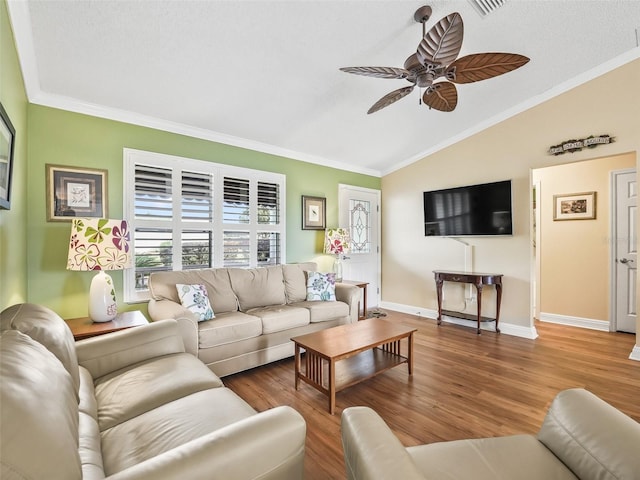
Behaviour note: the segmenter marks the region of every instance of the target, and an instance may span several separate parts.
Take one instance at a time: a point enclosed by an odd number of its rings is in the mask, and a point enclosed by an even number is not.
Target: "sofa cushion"
[[[555,397],[548,411],[537,438],[580,478],[587,480],[599,480],[637,478],[640,471],[640,424],[593,394],[583,389],[569,389],[561,392]]]
[[[70,375],[52,353],[39,343],[28,336],[16,330],[6,330],[0,336],[0,420],[0,478],[24,478],[56,480],[70,480],[83,478],[78,450],[78,416],[77,391]]]
[[[346,303],[339,301],[328,302],[308,301],[304,301],[291,304],[292,307],[305,308],[309,310],[311,323],[324,322],[343,318],[348,319],[349,315],[349,307]]]
[[[154,300],[162,300],[166,299],[171,300],[176,303],[180,303],[176,288],[176,284],[202,284],[206,287],[211,305],[216,314],[221,313],[235,311],[237,310],[237,298],[232,288],[227,268],[213,268],[209,269],[203,269],[176,271],[152,272],[149,281],[150,294]]]
[[[107,476],[120,471],[214,431],[255,414],[255,410],[229,389],[223,387],[198,392],[173,402],[167,403],[102,432],[102,447],[105,472]],[[213,479],[216,472],[211,472]]]
[[[248,313],[260,318],[262,322],[262,328],[263,334],[268,334],[306,325],[310,323],[310,315],[308,309],[285,305],[273,306],[250,309]]]
[[[570,470],[532,435],[515,435],[503,437],[460,440],[410,447],[406,448],[415,463],[426,478],[453,480],[473,479],[478,480],[509,480],[513,479],[526,480],[577,480]]]
[[[335,273],[308,272],[307,285],[307,295],[306,300],[311,301],[336,301],[335,290]]]
[[[98,421],[101,432],[164,404],[205,389],[221,387],[222,381],[198,359],[187,353],[173,354],[142,362],[95,379],[95,392],[98,405]]]
[[[80,383],[78,369],[78,364],[75,347],[75,341],[72,333],[68,326],[61,317],[49,308],[35,304],[26,303],[10,306],[0,314],[0,331],[9,330],[19,330],[44,346],[57,357],[71,377],[77,393]]]
[[[215,315],[209,300],[207,291],[205,286],[201,284],[190,285],[180,284],[176,284],[176,287],[180,301],[183,307],[188,309],[196,315],[199,321],[209,320],[215,318]]]
[[[235,342],[246,339],[257,337],[262,335],[262,323],[260,318],[241,312],[231,312],[218,315],[214,320],[202,322],[198,324],[199,334],[199,348],[202,349]]]
[[[288,264],[282,265],[287,303],[291,303],[300,302],[306,300],[307,294],[306,281],[307,283],[307,271],[316,271],[317,267],[316,263],[312,262],[304,262],[306,263],[292,264]]]
[[[283,272],[282,267],[278,265],[265,267],[249,269],[232,268],[228,269],[232,287],[238,298],[239,306],[241,311],[246,312],[252,308],[275,305],[282,305],[286,303]]]

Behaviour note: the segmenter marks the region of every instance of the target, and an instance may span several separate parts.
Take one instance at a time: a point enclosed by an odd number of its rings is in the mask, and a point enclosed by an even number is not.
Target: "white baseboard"
[[[545,322],[577,327],[609,332],[609,322],[600,320],[577,317],[541,312],[539,320]]]
[[[635,345],[629,357],[629,359],[637,361],[640,361],[640,346],[636,345]]]
[[[435,310],[383,301],[380,305],[381,308],[430,319],[435,321],[437,317],[437,311]],[[534,339],[538,337],[537,331],[533,325],[527,327],[504,322],[500,320],[499,325],[502,334],[516,336],[529,339]],[[474,321],[451,317],[445,315],[442,320],[443,322],[472,327],[474,327],[478,324]],[[495,325],[492,323],[481,323],[481,330],[495,331]]]

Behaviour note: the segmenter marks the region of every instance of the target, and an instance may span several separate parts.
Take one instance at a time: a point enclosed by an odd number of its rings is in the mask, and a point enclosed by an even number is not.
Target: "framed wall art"
[[[553,198],[554,209],[553,216],[554,221],[566,220],[596,219],[596,191],[579,193],[554,195]]]
[[[46,171],[47,221],[69,221],[75,217],[91,217],[108,218],[107,179],[107,170],[63,166],[46,164]]]
[[[322,197],[302,196],[302,230],[325,230],[326,210],[326,198]]]
[[[0,208],[9,210],[11,205],[12,178],[14,158],[15,130],[2,104],[0,104]]]

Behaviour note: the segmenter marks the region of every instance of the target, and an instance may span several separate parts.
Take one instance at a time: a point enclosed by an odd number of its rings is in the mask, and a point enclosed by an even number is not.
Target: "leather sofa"
[[[293,356],[294,348],[291,338],[300,335],[358,320],[358,304],[361,292],[357,286],[337,283],[335,289],[336,301],[307,301],[307,271],[316,271],[317,265],[313,262],[247,269],[235,268],[218,268],[176,271],[155,272],[150,275],[149,284],[151,298],[148,305],[149,316],[155,321],[172,317],[178,321],[185,345],[186,351],[196,356],[206,364],[219,376],[224,376]],[[215,315],[214,319],[198,322],[198,316],[180,304],[176,284],[201,284],[205,286]]]
[[[282,406],[259,413],[225,386],[215,374],[191,354],[186,353],[175,320],[166,320],[77,342],[65,322],[49,309],[34,304],[19,304],[0,313],[0,476],[3,480],[22,479],[70,480],[79,479],[267,479],[302,479],[306,429],[305,420],[291,407]]]
[[[537,435],[516,435],[500,437],[449,441],[405,448],[377,413],[366,407],[351,407],[344,410],[342,416],[342,436],[347,474],[349,480],[367,480],[396,478],[405,480],[424,479],[453,480],[463,479],[484,480],[508,479],[531,480],[576,480],[640,480],[640,424],[584,389],[571,389],[560,392],[553,401]]]

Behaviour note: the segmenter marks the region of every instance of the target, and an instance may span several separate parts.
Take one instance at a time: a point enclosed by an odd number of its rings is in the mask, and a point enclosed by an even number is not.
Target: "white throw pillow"
[[[335,273],[325,273],[327,274],[311,271],[307,271],[307,301],[336,301],[335,290]]]
[[[184,284],[176,284],[176,288],[182,305],[199,316],[199,321],[209,320],[215,318],[213,310],[210,304],[207,291],[205,286],[201,284],[188,285]]]

